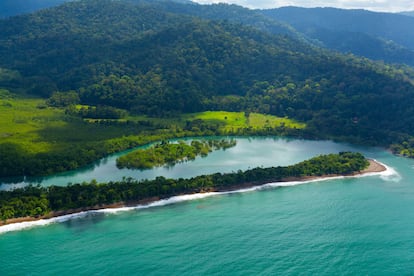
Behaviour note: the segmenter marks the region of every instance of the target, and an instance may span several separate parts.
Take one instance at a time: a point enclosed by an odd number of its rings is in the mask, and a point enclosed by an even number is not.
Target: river
[[[339,275],[362,274],[410,274],[414,272],[414,160],[394,156],[381,149],[358,147],[326,141],[314,141],[262,138],[238,138],[237,146],[228,150],[214,152],[205,158],[199,158],[192,162],[179,164],[171,168],[159,168],[147,171],[117,170],[114,164],[116,156],[109,157],[93,166],[78,171],[37,180],[42,185],[73,183],[95,179],[99,182],[120,179],[124,176],[138,178],[152,178],[158,175],[169,177],[187,177],[209,173],[242,170],[259,166],[272,166],[293,164],[319,154],[351,150],[358,151],[389,166],[391,170],[382,175],[319,181],[295,186],[251,190],[246,192],[216,195],[200,198],[180,198],[167,205],[161,203],[154,207],[92,213],[58,223],[0,234],[0,275],[113,274],[150,274],[154,275],[177,274],[183,275],[206,274],[331,274]],[[25,185],[31,181],[27,180],[16,185]]]

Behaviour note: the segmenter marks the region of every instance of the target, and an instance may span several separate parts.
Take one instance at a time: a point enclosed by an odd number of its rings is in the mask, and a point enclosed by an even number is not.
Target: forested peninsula
[[[1,224],[6,224],[21,221],[46,218],[88,210],[92,210],[118,206],[132,206],[141,203],[145,203],[178,195],[218,191],[228,191],[281,181],[306,180],[310,178],[344,175],[353,175],[363,172],[371,165],[376,165],[373,170],[370,166],[370,171],[380,171],[386,168],[373,161],[368,161],[361,153],[345,152],[335,154],[321,155],[294,165],[281,167],[257,168],[229,173],[217,173],[209,175],[203,175],[187,179],[167,179],[161,176],[151,180],[138,181],[128,178],[118,182],[100,183],[93,181],[89,183],[76,184],[65,186],[38,187],[30,186],[24,188],[0,192],[0,214]]]

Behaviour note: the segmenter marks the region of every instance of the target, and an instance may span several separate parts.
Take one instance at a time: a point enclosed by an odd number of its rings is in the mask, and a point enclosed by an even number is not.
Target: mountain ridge
[[[261,13],[270,17],[290,24],[299,31],[311,38],[319,40],[329,48],[345,52],[349,52],[374,59],[395,63],[405,63],[410,65],[414,65],[414,31],[410,26],[414,26],[414,18],[398,14],[374,12],[363,10],[347,10],[332,8],[311,8],[286,7],[282,8],[261,11]],[[371,45],[371,47],[360,47],[365,43]],[[348,44],[346,38],[348,38]]]

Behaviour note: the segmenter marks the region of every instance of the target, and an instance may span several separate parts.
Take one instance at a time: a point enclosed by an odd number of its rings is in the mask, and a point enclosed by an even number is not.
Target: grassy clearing
[[[255,113],[246,114],[243,112],[235,112],[213,111],[207,111],[207,112],[188,114],[184,116],[185,119],[190,120],[199,119],[214,123],[218,123],[221,124],[224,130],[234,130],[242,128],[246,128],[261,129],[271,127],[271,128],[280,127],[302,129],[306,127],[306,124],[297,122],[293,120],[287,118],[283,118],[274,116]]]
[[[216,122],[223,123],[227,126],[232,126],[230,127],[238,128],[247,126],[247,123],[246,118],[244,112],[236,112],[214,111],[207,111],[205,112],[199,113],[189,114],[184,117],[187,119],[199,119],[212,122]]]
[[[283,126],[287,128],[291,128],[302,129],[306,127],[306,124],[298,122],[295,121],[291,119],[278,117],[270,115],[267,115],[255,113],[251,113],[249,117],[249,123],[248,121],[249,126],[254,127],[252,128],[274,127],[279,127]]]
[[[181,128],[185,126],[186,121],[202,120],[208,123],[219,125],[221,130],[228,131],[246,128],[250,128],[257,129],[282,127],[296,129],[302,129],[306,127],[306,124],[295,121],[291,119],[269,115],[267,115],[256,113],[251,113],[246,116],[245,112],[210,111],[209,111],[197,113],[185,114],[179,117],[161,118],[155,118],[143,116],[129,116],[123,119],[115,120],[111,120],[121,122],[129,121],[136,122],[143,121],[147,121],[160,126],[167,126],[170,128],[181,127]],[[90,122],[99,121],[95,119],[84,119]]]
[[[51,143],[46,141],[47,139],[42,139],[41,135],[39,131],[48,128],[65,128],[67,123],[62,119],[64,115],[62,110],[47,108],[39,108],[44,104],[44,100],[36,99],[20,99],[10,98],[6,99],[2,98],[0,101],[0,143],[18,143],[28,151],[31,152],[44,152],[51,149]]]

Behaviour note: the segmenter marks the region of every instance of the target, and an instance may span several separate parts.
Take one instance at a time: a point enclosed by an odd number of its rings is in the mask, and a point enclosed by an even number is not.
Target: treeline
[[[189,160],[193,160],[198,156],[204,157],[214,150],[225,149],[235,146],[237,142],[233,139],[222,139],[220,140],[210,140],[202,141],[194,140],[189,144],[181,140],[176,143],[171,143],[167,141],[163,141],[156,145],[147,149],[140,149],[127,154],[117,159],[116,164],[118,168],[149,169],[158,166],[168,165],[171,166],[177,163]]]
[[[414,137],[409,137],[405,136],[400,138],[399,143],[392,144],[390,147],[392,153],[406,157],[413,158],[414,158]]]
[[[34,217],[46,215],[52,212],[83,208],[98,208],[107,204],[120,203],[132,203],[151,198],[165,198],[180,194],[219,190],[229,190],[241,185],[247,185],[251,186],[278,181],[292,177],[319,176],[335,174],[346,175],[358,172],[366,168],[369,163],[361,153],[343,152],[337,154],[322,155],[294,165],[282,167],[258,168],[230,173],[220,173],[199,176],[188,179],[167,179],[160,176],[153,180],[136,181],[130,178],[117,182],[111,182],[104,184],[99,184],[94,181],[88,183],[76,184],[67,186],[35,187],[31,186],[10,191],[0,191],[0,219],[4,220],[12,218],[29,216]]]
[[[125,110],[116,108],[109,106],[105,106],[100,105],[96,106],[91,106],[76,108],[75,106],[71,106],[66,109],[66,114],[75,115],[82,117],[80,118],[93,119],[110,119],[115,120],[125,118],[128,114],[129,113]]]

